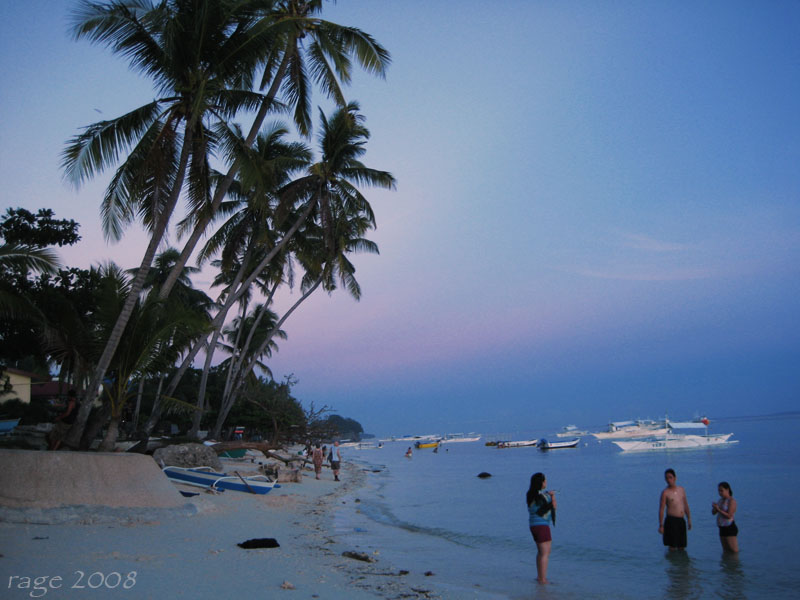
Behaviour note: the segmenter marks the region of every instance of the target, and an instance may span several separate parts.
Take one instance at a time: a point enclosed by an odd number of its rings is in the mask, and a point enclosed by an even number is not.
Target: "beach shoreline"
[[[291,592],[290,597],[334,599],[401,598],[438,598],[428,577],[421,573],[402,573],[372,554],[369,563],[342,555],[347,551],[359,555],[358,548],[349,547],[333,534],[334,511],[344,503],[354,501],[367,476],[357,464],[344,463],[341,482],[335,482],[327,469],[321,480],[315,480],[311,471],[303,471],[302,483],[286,483],[263,497],[229,490],[221,494],[202,493],[187,500],[194,510],[178,514],[156,509],[147,518],[139,509],[137,519],[112,523],[109,519],[41,522],[0,521],[0,585],[4,598],[85,598],[90,592],[106,598],[223,597],[242,594],[272,597]],[[274,538],[280,546],[275,548],[242,549],[236,544],[260,538]],[[199,491],[169,483],[178,490]],[[63,507],[57,510],[70,511],[75,507]]]

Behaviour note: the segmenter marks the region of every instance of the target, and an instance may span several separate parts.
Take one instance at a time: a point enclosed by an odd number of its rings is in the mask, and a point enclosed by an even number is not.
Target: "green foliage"
[[[54,218],[54,212],[50,209],[39,209],[36,214],[22,208],[13,209],[8,207],[5,216],[0,219],[0,237],[4,237],[6,244],[42,248],[56,245],[60,247],[77,243],[81,238],[78,232],[79,224],[73,220],[62,219],[58,220]]]

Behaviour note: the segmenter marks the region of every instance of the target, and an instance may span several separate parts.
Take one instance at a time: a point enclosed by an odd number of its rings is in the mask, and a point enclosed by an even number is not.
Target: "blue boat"
[[[173,466],[166,466],[161,470],[171,479],[175,482],[218,490],[232,490],[262,495],[266,494],[274,488],[281,486],[264,475],[255,475],[243,476],[236,472],[232,475],[215,471],[209,467],[186,468]]]

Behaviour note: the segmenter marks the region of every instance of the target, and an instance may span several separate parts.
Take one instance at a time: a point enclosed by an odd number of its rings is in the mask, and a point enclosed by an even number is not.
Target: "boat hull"
[[[167,466],[163,468],[163,472],[171,479],[176,482],[202,487],[231,490],[264,495],[276,487],[281,487],[276,482],[270,481],[267,477],[262,475],[241,477],[237,475],[233,475],[206,470]]]

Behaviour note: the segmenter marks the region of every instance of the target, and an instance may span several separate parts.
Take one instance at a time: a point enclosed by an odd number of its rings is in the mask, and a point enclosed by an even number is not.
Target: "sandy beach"
[[[381,560],[379,553],[369,556],[375,562],[365,562],[344,556],[343,552],[360,552],[359,548],[342,546],[333,534],[333,510],[344,502],[357,502],[357,492],[365,477],[356,465],[344,463],[341,483],[334,482],[331,472],[324,471],[321,480],[315,480],[312,471],[305,471],[301,483],[284,483],[263,497],[229,490],[220,494],[203,493],[184,499],[177,490],[201,491],[152,476],[157,488],[151,497],[167,496],[167,505],[172,499],[170,488],[174,488],[175,503],[171,506],[140,506],[152,500],[135,499],[136,506],[119,506],[110,491],[94,493],[95,500],[79,505],[63,503],[55,507],[17,506],[19,499],[0,491],[4,511],[0,515],[0,586],[3,598],[154,598],[182,597],[191,598],[231,597],[352,599],[441,597],[433,588],[434,578],[421,573],[405,573]],[[278,548],[242,549],[236,545],[255,538],[275,538]],[[21,488],[25,475],[17,472],[16,481],[3,469],[1,489]],[[37,488],[37,496],[69,496],[73,493],[62,483],[59,489]],[[0,460],[6,468],[9,461],[21,462],[17,451],[0,451]],[[245,475],[252,465],[227,463],[225,469],[236,468]],[[63,456],[71,453],[48,453]]]

